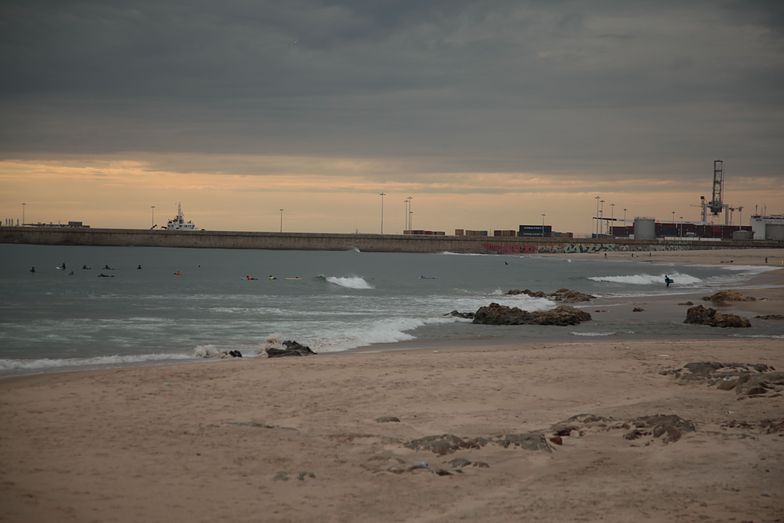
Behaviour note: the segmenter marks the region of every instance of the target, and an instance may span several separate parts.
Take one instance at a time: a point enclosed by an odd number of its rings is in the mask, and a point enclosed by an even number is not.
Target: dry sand
[[[42,375],[0,379],[0,521],[19,521],[576,521],[784,521],[784,398],[774,390],[755,398],[700,383],[684,383],[660,371],[703,360],[766,363],[784,371],[784,340],[728,338],[716,341],[610,341],[567,343],[473,343],[384,352],[358,352],[302,358],[239,360]],[[542,446],[536,435],[543,434],[547,447],[533,450],[490,442],[444,455],[408,448],[406,442],[429,435],[452,434],[465,438],[487,438],[533,432],[522,440]],[[672,413],[694,423],[696,429],[667,444],[667,436],[626,439],[635,417]],[[552,425],[584,412],[614,419],[581,425],[558,442]],[[766,290],[767,300],[754,304],[764,312],[783,312],[780,288]],[[463,457],[473,464],[460,468],[449,462]],[[400,422],[376,422],[383,416],[397,416]]]

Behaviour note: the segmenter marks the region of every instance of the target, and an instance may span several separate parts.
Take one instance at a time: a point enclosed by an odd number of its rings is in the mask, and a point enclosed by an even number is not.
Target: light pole
[[[155,225],[155,217],[154,219],[155,213],[155,205],[152,205],[151,208],[151,230]]]
[[[627,208],[624,208],[624,215],[623,220],[624,228],[626,225],[626,220],[627,212]]]
[[[384,196],[387,195],[383,192],[379,193],[379,194],[381,198],[381,224],[380,231],[383,236],[384,230],[383,231],[384,220]]]
[[[404,199],[404,219],[403,232],[404,234],[406,229],[407,231],[408,225],[407,227],[408,221],[408,207],[409,201],[408,199]]]
[[[542,222],[541,236],[544,237],[545,223],[545,218],[546,214],[541,212]]]
[[[679,217],[680,221],[679,226],[680,230],[679,237],[683,237],[683,216],[681,216]]]
[[[408,203],[408,208],[407,217],[408,221],[407,223],[407,227],[409,231],[412,230],[413,225],[412,213],[413,215],[412,204],[413,197],[409,196],[407,199]]]
[[[25,220],[25,211],[26,203],[24,202],[21,203],[22,209],[22,221],[21,225],[24,226]]]
[[[280,211],[280,233],[284,232],[283,231],[283,217],[284,209],[282,208],[278,210]]]
[[[596,230],[596,234],[598,237],[599,231],[599,223],[600,223],[598,218],[599,216],[599,206],[600,196],[597,195],[595,198],[596,202],[596,211],[594,219],[595,219],[595,225],[594,229]]]
[[[600,222],[601,225],[599,234],[601,235],[604,234],[604,230],[603,211],[603,204],[606,202],[603,199],[599,201],[601,205],[599,210]]]
[[[610,229],[611,231],[610,227],[614,227],[614,208],[615,204],[613,203],[610,204],[611,208],[611,223],[608,224],[608,233]]]

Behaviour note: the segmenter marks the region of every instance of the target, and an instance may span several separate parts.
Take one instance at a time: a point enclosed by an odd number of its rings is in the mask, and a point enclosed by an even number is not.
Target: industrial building
[[[771,215],[767,216],[759,215],[753,215],[751,218],[751,228],[754,240],[769,240],[784,241],[784,215]]]
[[[641,240],[650,240],[668,237],[673,238],[696,239],[700,238],[709,239],[720,239],[727,240],[744,238],[734,238],[739,231],[751,232],[752,228],[748,226],[725,225],[680,221],[657,222],[652,218],[639,217],[634,220],[634,226],[611,226],[609,236],[617,238],[631,238]]]

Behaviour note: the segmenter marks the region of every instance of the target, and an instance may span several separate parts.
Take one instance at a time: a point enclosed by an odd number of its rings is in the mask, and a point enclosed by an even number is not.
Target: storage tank
[[[656,238],[655,218],[638,217],[634,219],[634,240],[655,240]]]

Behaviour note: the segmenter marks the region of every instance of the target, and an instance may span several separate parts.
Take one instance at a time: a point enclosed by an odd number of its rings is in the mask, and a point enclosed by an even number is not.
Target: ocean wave
[[[48,358],[36,359],[0,359],[0,371],[31,370],[42,370],[66,367],[77,367],[139,363],[150,361],[159,361],[192,359],[192,357],[185,354],[169,354],[153,353],[155,354],[101,356],[85,358],[72,358],[52,359]]]
[[[606,276],[596,276],[587,278],[593,281],[600,282],[616,283],[636,285],[663,285],[666,274],[673,280],[675,285],[697,285],[703,283],[702,279],[687,274],[675,273],[667,274],[663,273],[658,275],[646,274],[646,273],[630,275]]]
[[[614,331],[608,332],[580,332],[572,331],[571,334],[575,336],[594,337],[599,337],[612,336],[618,333]]]
[[[330,283],[341,287],[362,290],[373,289],[374,287],[369,284],[364,278],[357,276],[339,277],[333,276],[329,276],[324,279]]]
[[[459,319],[450,317],[421,319],[406,317],[395,317],[374,321],[369,324],[348,326],[333,331],[325,330],[319,338],[305,338],[304,342],[312,347],[317,351],[328,352],[337,352],[380,343],[392,343],[417,339],[410,332],[420,327],[431,324],[439,324],[456,323]]]

